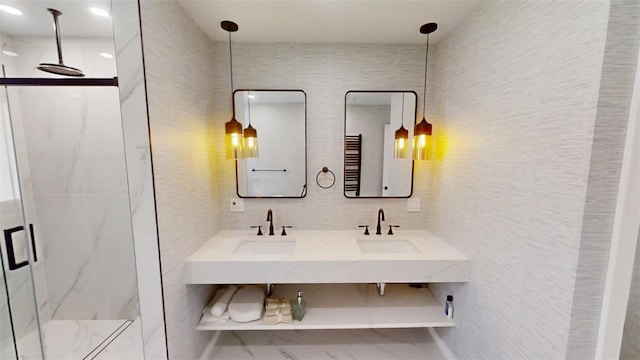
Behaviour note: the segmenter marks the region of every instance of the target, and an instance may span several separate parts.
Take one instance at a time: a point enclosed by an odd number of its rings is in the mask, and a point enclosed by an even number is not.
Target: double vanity
[[[308,308],[305,319],[288,324],[265,325],[260,321],[248,323],[228,322],[199,324],[198,329],[205,330],[331,329],[435,327],[454,326],[456,322],[444,315],[443,299],[435,299],[424,283],[467,282],[469,278],[469,259],[427,230],[395,230],[395,235],[365,235],[360,231],[343,231],[289,230],[289,235],[256,235],[255,231],[221,231],[185,260],[184,279],[187,284],[276,284],[272,295],[293,298],[299,289],[304,292]]]
[[[268,228],[240,231],[221,231],[184,261],[184,282],[192,285],[258,284],[273,296],[294,299],[299,291],[303,291],[308,310],[303,320],[266,326],[261,320],[245,323],[231,321],[199,322],[198,330],[346,329],[384,328],[448,327],[456,325],[454,319],[445,316],[444,306],[445,298],[435,299],[427,284],[468,282],[469,278],[469,259],[426,230],[395,229],[396,225],[381,226],[385,214],[380,208],[376,226],[368,229],[314,231],[273,227],[273,211],[267,211]],[[305,198],[308,189],[327,190],[336,184],[335,174],[325,166],[315,176],[315,183],[307,184],[306,139],[306,93],[301,90],[242,90],[234,91],[234,115],[244,128],[250,125],[260,133],[260,153],[252,146],[251,156],[236,158],[236,192],[239,198]],[[414,123],[416,118],[416,93],[412,91],[350,91],[345,94],[343,191],[346,198],[410,198],[413,193],[413,159],[409,156],[396,156],[394,151],[396,130],[407,125],[409,139],[413,136]],[[235,207],[235,199],[231,199],[231,211],[244,211]]]

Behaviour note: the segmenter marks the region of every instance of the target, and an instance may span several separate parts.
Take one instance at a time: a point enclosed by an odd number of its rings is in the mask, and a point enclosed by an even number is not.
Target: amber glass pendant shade
[[[247,128],[244,129],[244,154],[245,158],[256,158],[259,156],[258,145],[258,141],[257,132],[255,128],[254,129],[250,123]]]
[[[409,150],[409,131],[402,126],[395,132],[395,135],[394,158],[407,158]]]
[[[233,117],[231,120],[225,123],[225,137],[226,159],[244,159],[243,142],[244,138],[243,136],[242,125]]]
[[[413,160],[431,160],[432,144],[432,125],[423,118],[420,123],[415,126],[413,142]]]

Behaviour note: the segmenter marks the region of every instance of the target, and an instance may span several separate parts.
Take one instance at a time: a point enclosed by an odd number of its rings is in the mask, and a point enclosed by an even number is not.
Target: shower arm
[[[55,9],[48,8],[50,9],[46,9],[53,15],[54,24],[54,28],[56,40],[58,56],[58,63],[60,64],[64,64],[62,54],[61,37],[59,24],[58,20],[58,16],[62,14],[61,12]]]

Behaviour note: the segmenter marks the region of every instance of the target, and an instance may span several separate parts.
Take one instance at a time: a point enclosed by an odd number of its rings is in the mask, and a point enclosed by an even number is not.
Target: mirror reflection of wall
[[[345,103],[345,188],[344,195],[349,198],[366,197],[410,197],[412,193],[413,175],[413,162],[411,157],[402,159],[394,157],[394,142],[395,132],[402,124],[409,132],[409,139],[413,138],[413,131],[416,115],[416,92],[351,91],[346,94]],[[411,147],[410,140],[407,145]]]
[[[237,193],[239,197],[303,197],[306,193],[306,134],[306,94],[300,90],[236,90],[234,94],[234,106],[237,120],[246,128],[250,124],[257,130],[259,154],[258,158],[237,159],[236,168]]]
[[[640,334],[640,233],[638,239],[638,244],[636,250],[630,293],[628,302],[625,322],[621,349],[620,360],[625,360],[640,359],[640,345],[638,341],[638,337]]]

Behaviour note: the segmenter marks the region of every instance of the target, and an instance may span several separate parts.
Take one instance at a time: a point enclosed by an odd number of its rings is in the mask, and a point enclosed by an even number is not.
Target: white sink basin
[[[266,255],[282,255],[291,254],[294,252],[296,241],[292,239],[290,240],[253,240],[240,242],[236,248],[232,252],[232,254],[243,254]]]
[[[356,240],[358,245],[360,249],[363,253],[374,253],[378,254],[385,253],[418,253],[414,246],[407,240],[396,239],[394,240]]]

